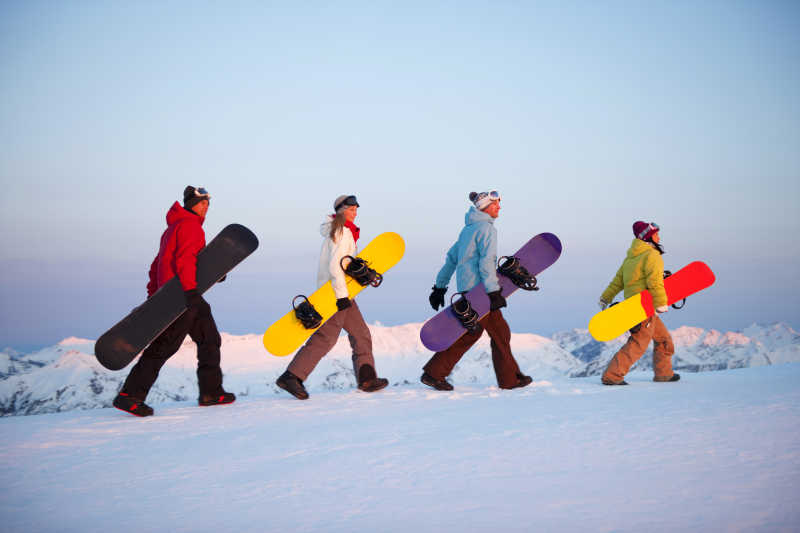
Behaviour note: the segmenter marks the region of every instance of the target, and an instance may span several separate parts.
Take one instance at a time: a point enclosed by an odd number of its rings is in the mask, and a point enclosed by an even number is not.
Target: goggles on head
[[[343,206],[359,206],[355,195],[350,195],[345,198],[335,206],[335,211],[337,211]]]
[[[203,187],[199,187],[194,189],[194,196],[206,199],[210,199],[210,193]]]
[[[488,192],[483,192],[479,193],[475,198],[474,203],[476,206],[484,203],[484,200],[488,199],[488,202],[498,201],[501,200],[501,196],[499,192],[495,190]]]
[[[643,240],[648,234],[658,232],[660,229],[656,223],[652,222],[637,235],[637,238]]]

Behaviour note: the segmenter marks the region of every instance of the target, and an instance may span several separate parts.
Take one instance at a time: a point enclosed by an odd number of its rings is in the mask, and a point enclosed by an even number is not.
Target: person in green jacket
[[[654,344],[653,354],[654,382],[672,382],[680,380],[680,376],[672,370],[671,357],[674,352],[674,345],[668,330],[658,315],[668,311],[667,298],[663,280],[664,266],[662,257],[663,249],[660,244],[659,228],[657,224],[638,221],[633,224],[634,239],[621,266],[613,279],[601,296],[599,303],[601,310],[607,308],[617,293],[624,289],[624,298],[638,294],[645,290],[650,292],[656,313],[630,330],[630,336],[627,342],[612,358],[602,376],[602,383],[606,385],[628,385],[623,379],[631,367],[644,353],[652,340]]]

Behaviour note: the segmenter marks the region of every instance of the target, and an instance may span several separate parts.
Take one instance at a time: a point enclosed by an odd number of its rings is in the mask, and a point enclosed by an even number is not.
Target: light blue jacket
[[[494,219],[488,214],[471,206],[465,217],[465,226],[462,230],[457,241],[448,251],[445,263],[438,274],[434,286],[441,288],[446,288],[454,272],[457,274],[457,288],[459,292],[467,291],[483,281],[487,293],[500,289],[496,272],[497,252],[497,231],[493,225]]]

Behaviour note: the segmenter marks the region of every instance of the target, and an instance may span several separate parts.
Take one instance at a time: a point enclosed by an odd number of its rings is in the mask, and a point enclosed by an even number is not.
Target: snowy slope
[[[800,363],[685,375],[679,383],[653,383],[648,372],[629,374],[630,387],[604,388],[594,377],[541,380],[525,389],[504,392],[490,385],[460,385],[453,393],[438,393],[416,383],[370,395],[355,391],[318,391],[305,403],[284,395],[246,397],[231,406],[200,408],[193,401],[160,403],[155,417],[139,419],[108,409],[0,419],[0,476],[5,490],[0,505],[3,532],[105,533],[109,531],[349,532],[362,530],[388,532],[496,531],[615,532],[736,531],[791,532],[800,530],[800,508],[796,505],[800,466]],[[244,348],[248,339],[234,338]]]
[[[671,331],[675,348],[672,367],[677,371],[696,372],[739,368],[800,361],[800,335],[786,324],[780,323],[767,326],[752,325],[741,332],[727,332],[684,326]],[[569,332],[557,333],[553,338],[560,346],[583,362],[583,367],[572,372],[573,376],[599,375],[617,350],[627,341],[628,333],[607,343],[600,343],[591,338],[587,330],[576,329]],[[652,370],[652,346],[632,369],[639,370]]]
[[[110,406],[130,368],[113,373],[100,366],[93,355],[93,341],[69,338],[54,346],[26,356],[17,356],[10,363],[18,366],[28,364],[23,370],[0,380],[0,414],[34,414]],[[286,394],[274,385],[274,380],[284,371],[291,358],[272,357],[264,350],[260,335],[236,336],[222,333],[223,366],[226,388],[240,396]],[[423,365],[432,354],[419,341],[420,324],[386,327],[376,324],[370,326],[379,372],[395,385],[417,382]],[[164,367],[148,398],[149,404],[196,399],[198,394],[196,382],[196,348],[189,338]],[[530,334],[512,334],[512,344],[521,366],[538,377],[564,375],[578,367],[579,362],[550,339]],[[327,390],[350,390],[356,387],[347,338],[342,336],[329,355],[324,358],[306,384],[311,393]],[[494,383],[488,336],[478,342],[471,352],[454,370],[453,379],[461,383]]]
[[[69,338],[56,345],[27,355],[7,351],[0,354],[0,415],[35,414],[110,406],[129,370],[111,372],[99,365],[93,355],[93,340]],[[672,332],[676,348],[673,362],[676,370],[693,372],[755,366],[800,360],[800,336],[784,323],[767,326],[753,326],[740,333],[681,327]],[[512,334],[512,347],[522,369],[538,380],[564,376],[589,376],[599,374],[625,340],[624,336],[608,343],[596,343],[584,329],[557,334],[551,339],[532,334]],[[222,335],[223,369],[225,373],[225,387],[241,397],[286,395],[274,385],[275,379],[285,368],[290,359],[273,357],[264,351],[260,335]],[[422,367],[432,354],[419,341],[420,323],[389,327],[376,324],[370,326],[379,373],[397,387],[418,383]],[[195,347],[188,338],[180,351],[167,362],[148,398],[148,404],[157,405],[165,402],[192,400],[197,398]],[[328,356],[324,358],[306,384],[312,394],[324,391],[351,391],[355,386],[347,338],[343,336]],[[487,335],[461,360],[450,379],[458,387],[467,384],[496,385]],[[633,369],[645,370],[651,369],[651,357],[648,352]]]

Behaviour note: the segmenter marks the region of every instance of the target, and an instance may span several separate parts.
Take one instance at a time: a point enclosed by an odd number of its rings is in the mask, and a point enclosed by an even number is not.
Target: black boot
[[[678,373],[674,373],[669,379],[664,379],[654,378],[654,381],[659,382],[675,382],[680,380],[680,376]]]
[[[217,394],[201,394],[198,400],[198,404],[201,406],[208,406],[228,404],[233,403],[236,399],[236,395],[223,390]]]
[[[421,382],[437,390],[442,391],[452,391],[453,387],[450,383],[443,379],[442,380],[438,380],[426,372],[424,372],[420,379]]]
[[[382,389],[388,386],[388,380],[384,378],[378,378],[374,369],[371,365],[365,364],[359,369],[358,380],[358,388],[365,392],[374,392]]]
[[[287,391],[298,399],[303,400],[308,399],[309,395],[300,379],[296,376],[287,370],[276,380],[276,384],[281,388]]]
[[[603,379],[604,380],[601,380],[603,385],[611,386],[615,386],[620,385],[618,386],[628,385],[627,381],[621,380],[617,382]]]
[[[121,410],[136,416],[141,417],[151,416],[155,413],[152,408],[144,403],[144,401],[123,392],[119,392],[113,401],[113,406]]]

